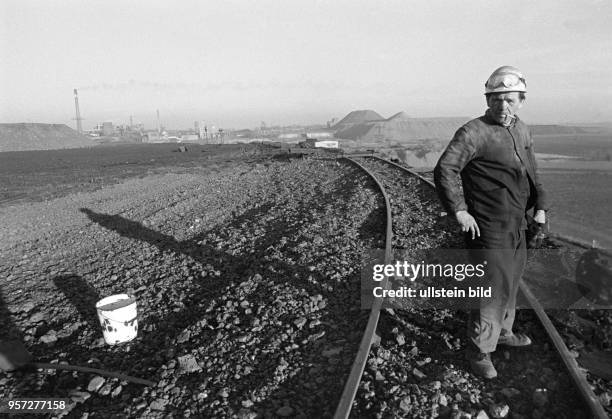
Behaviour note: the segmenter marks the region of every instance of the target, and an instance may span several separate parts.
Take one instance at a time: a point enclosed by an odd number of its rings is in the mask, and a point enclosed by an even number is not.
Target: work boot
[[[478,353],[474,354],[469,354],[468,357],[472,370],[472,372],[476,375],[487,379],[491,379],[497,377],[497,372],[491,360],[489,353]]]
[[[511,333],[504,335],[500,335],[498,342],[498,345],[504,345],[514,347],[521,347],[531,345],[532,341],[527,335],[518,333],[518,334]]]

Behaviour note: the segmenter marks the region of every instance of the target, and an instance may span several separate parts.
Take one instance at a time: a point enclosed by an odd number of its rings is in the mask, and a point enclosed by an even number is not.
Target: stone
[[[104,378],[100,376],[94,376],[90,381],[88,385],[87,390],[90,392],[96,392],[103,386],[105,382],[105,378]]]
[[[151,402],[149,406],[151,410],[160,411],[164,411],[165,407],[169,402],[167,399],[159,398]]]
[[[177,338],[177,342],[180,343],[184,343],[189,341],[191,334],[189,330],[183,330],[185,331],[181,332]]]
[[[279,416],[284,417],[288,417],[294,414],[294,409],[289,406],[284,406],[276,410],[276,414]]]
[[[534,391],[532,398],[533,403],[537,406],[541,407],[545,406],[548,402],[548,394],[547,389],[541,388],[539,388]]]
[[[302,317],[301,317],[294,321],[294,325],[299,329],[303,329],[302,328],[306,323],[307,322],[306,318]]]
[[[102,396],[106,396],[110,394],[112,389],[112,385],[110,383],[106,383],[105,385],[101,387],[98,393]]]
[[[36,312],[29,318],[29,322],[33,324],[39,323],[45,319],[45,315],[44,314],[40,312]]]
[[[75,402],[78,403],[82,403],[89,399],[91,396],[91,394],[87,392],[75,390],[74,390],[69,393],[70,398]]]
[[[19,311],[23,312],[28,313],[37,306],[36,305],[34,302],[26,302],[20,306],[20,310]]]
[[[52,344],[58,341],[56,330],[49,330],[45,335],[41,336],[39,340],[43,343],[48,344]]]
[[[118,396],[122,391],[122,386],[120,385],[114,389],[111,394],[111,397],[114,398]]]
[[[197,359],[192,355],[185,355],[177,358],[179,366],[179,373],[186,373],[199,372],[203,370],[199,365]]]
[[[410,411],[411,407],[411,400],[409,396],[405,396],[400,402],[400,406],[399,404],[400,409],[406,413],[407,413]]]
[[[426,374],[425,374],[416,368],[415,367],[412,371],[412,374],[418,378],[420,378],[421,379],[426,377]]]
[[[521,392],[515,388],[509,387],[511,388],[503,388],[501,391],[502,394],[507,398],[513,398],[518,396]]]
[[[248,409],[241,409],[238,413],[237,415],[238,419],[256,419],[258,415],[257,414],[257,413],[252,411]]]
[[[377,334],[375,333],[372,338],[372,347],[375,348],[379,347],[381,342],[381,337]]]
[[[504,403],[500,403],[498,404],[492,404],[489,408],[489,412],[492,418],[499,419],[505,418],[507,417],[510,410],[508,405]]]

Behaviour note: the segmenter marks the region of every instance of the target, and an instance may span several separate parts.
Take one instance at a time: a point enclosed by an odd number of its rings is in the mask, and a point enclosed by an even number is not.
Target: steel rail
[[[569,350],[548,316],[527,285],[522,280],[519,286],[521,291],[536,314],[547,333],[567,369],[569,374],[594,418],[601,419],[609,418],[599,400],[592,390],[586,379],[580,371],[578,365],[570,354]],[[435,189],[434,183],[411,170],[400,165],[378,156],[371,156],[371,157],[404,170],[406,172],[416,176]],[[559,234],[555,234],[554,237],[582,247],[591,248],[587,244],[578,240],[569,238]]]
[[[521,291],[526,298],[542,324],[558,352],[572,379],[594,418],[601,419],[605,419],[609,418],[599,400],[592,390],[584,375],[580,371],[577,363],[570,353],[569,350],[548,316],[527,285],[522,281],[519,286]]]
[[[338,405],[334,415],[334,419],[345,419],[349,417],[352,406],[368,357],[377,327],[383,300],[382,298],[375,298],[372,305],[367,324],[345,385]],[[387,264],[391,263],[392,257],[392,215],[390,201],[388,196],[383,186],[378,180],[373,173],[354,160],[346,157],[341,157],[363,170],[376,183],[384,198],[386,210],[385,262]],[[380,284],[383,288],[387,289],[388,279],[385,277],[384,281]]]
[[[560,233],[548,232],[548,236],[555,239],[560,240],[573,245],[586,249],[590,249],[594,248],[593,244],[590,244],[583,240],[561,234]],[[608,249],[597,248],[600,252],[608,256],[612,256],[612,252]]]

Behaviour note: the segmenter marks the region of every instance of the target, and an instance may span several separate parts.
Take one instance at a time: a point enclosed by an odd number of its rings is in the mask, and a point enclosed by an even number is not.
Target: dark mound
[[[399,120],[409,120],[410,118],[410,117],[406,112],[402,111],[395,114],[386,120],[386,121]]]
[[[335,133],[335,138],[347,139],[365,142],[387,141],[400,142],[412,141],[428,139],[445,140],[450,140],[457,129],[470,119],[466,117],[432,118],[410,118],[405,112],[400,112],[386,120],[366,122],[352,125]]]
[[[92,140],[63,124],[23,123],[14,123],[12,124],[0,124],[0,152],[12,151],[43,150],[87,147],[95,145]]]
[[[356,110],[351,112],[347,115],[335,125],[331,129],[338,130],[343,130],[348,128],[354,125],[371,121],[383,120],[384,119],[381,115],[376,112],[372,110]]]

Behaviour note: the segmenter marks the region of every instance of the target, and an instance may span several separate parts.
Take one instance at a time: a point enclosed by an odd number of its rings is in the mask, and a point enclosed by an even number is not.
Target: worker
[[[546,195],[538,177],[532,139],[529,129],[516,115],[526,100],[526,82],[522,73],[515,67],[503,66],[494,71],[485,84],[485,95],[488,108],[483,116],[472,120],[459,128],[438,161],[434,171],[434,179],[439,197],[448,214],[453,215],[463,231],[469,259],[475,263],[486,263],[486,279],[491,287],[492,297],[480,299],[468,319],[468,346],[465,353],[475,374],[489,379],[497,376],[490,354],[496,350],[497,345],[526,346],[532,343],[526,334],[513,333],[517,291],[526,264],[526,242],[525,237],[527,211],[534,209],[534,221],[543,225],[546,221]]]

